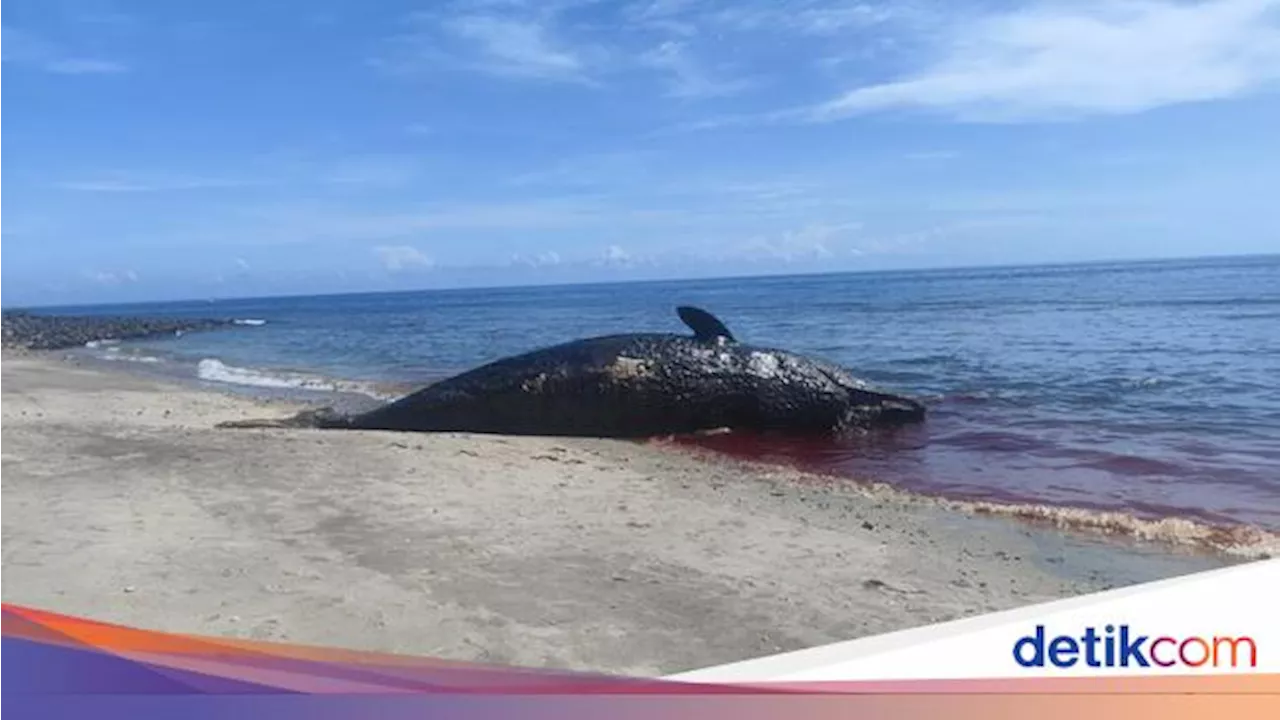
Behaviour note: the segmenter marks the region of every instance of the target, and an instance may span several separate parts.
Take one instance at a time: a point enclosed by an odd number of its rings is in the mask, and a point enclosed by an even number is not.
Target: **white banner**
[[[1272,559],[1052,602],[675,675],[667,679],[704,682],[785,682],[876,680],[1222,674],[1280,672],[1280,559]]]

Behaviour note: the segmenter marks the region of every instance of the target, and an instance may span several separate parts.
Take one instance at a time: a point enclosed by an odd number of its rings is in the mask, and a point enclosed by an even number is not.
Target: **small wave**
[[[1227,320],[1267,320],[1280,319],[1280,312],[1256,312],[1252,313],[1236,313],[1223,315],[1220,319]]]
[[[1179,477],[1187,474],[1187,469],[1173,462],[1140,456],[1108,452],[1093,452],[1087,454],[1090,458],[1079,463],[1077,467],[1098,469],[1112,474],[1142,477],[1158,476],[1169,477]]]
[[[1127,511],[1032,502],[1000,501],[955,498],[908,490],[880,482],[872,482],[864,486],[873,492],[931,504],[967,514],[994,516],[1057,528],[1065,531],[1115,537],[1208,551],[1241,558],[1262,559],[1280,556],[1280,533],[1245,524],[1220,524],[1185,516],[1142,517]]]
[[[150,364],[163,363],[163,359],[158,357],[147,355],[140,355],[124,354],[116,352],[111,352],[101,356],[101,359],[116,362],[130,362]],[[115,351],[115,348],[110,349]]]
[[[1125,378],[1122,382],[1125,387],[1135,389],[1156,387],[1172,384],[1173,381],[1167,378],[1152,376],[1136,377]]]
[[[1012,388],[995,388],[991,389],[980,389],[940,395],[939,399],[944,402],[968,405],[998,404],[1013,405],[1025,405],[1030,404],[1034,401],[1036,396],[1031,392]]]
[[[141,353],[136,349],[128,349],[121,346],[119,340],[113,339],[103,339],[87,342],[84,347],[90,350],[97,350],[90,355],[100,360],[116,362],[127,362],[153,364],[165,362],[163,358]]]
[[[1266,558],[1280,555],[1280,534],[1245,525],[1215,525],[1184,517],[1169,517],[1157,519],[1144,519],[1124,512],[1035,504],[1012,504],[951,500],[944,503],[969,512],[1043,522],[1065,529],[1128,537],[1139,540],[1205,548],[1229,555],[1252,558]]]
[[[960,359],[955,354],[948,353],[944,354],[933,354],[914,356],[903,358],[897,361],[896,365],[901,366],[925,366],[944,365],[957,362]]]
[[[380,387],[372,384],[340,380],[301,373],[285,372],[275,372],[228,365],[214,358],[204,358],[197,364],[197,376],[203,380],[243,386],[274,389],[331,392],[356,393],[382,400],[389,399]]]
[[[237,325],[252,326],[258,326],[265,325],[267,321],[263,319],[247,318],[245,319],[234,319],[233,323]]]
[[[996,452],[1030,452],[1044,449],[1050,446],[1040,439],[1012,432],[989,430],[985,431],[971,431],[954,433],[947,439],[949,444],[957,446],[977,448],[982,450]]]
[[[107,338],[105,339],[92,340],[85,343],[84,347],[91,349],[95,349],[110,346],[118,345],[120,341],[116,339]]]

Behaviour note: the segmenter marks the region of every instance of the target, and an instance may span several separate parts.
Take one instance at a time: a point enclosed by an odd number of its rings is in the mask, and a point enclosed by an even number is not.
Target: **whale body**
[[[678,308],[679,317],[694,331],[692,335],[633,333],[581,339],[501,359],[431,385],[364,414],[340,415],[328,408],[307,411],[283,420],[253,420],[222,423],[223,427],[305,427],[422,432],[464,432],[524,435],[637,438],[729,430],[812,436],[921,422],[925,415],[924,405],[912,399],[872,389],[833,363],[783,350],[739,343],[724,324],[705,310],[687,306]]]

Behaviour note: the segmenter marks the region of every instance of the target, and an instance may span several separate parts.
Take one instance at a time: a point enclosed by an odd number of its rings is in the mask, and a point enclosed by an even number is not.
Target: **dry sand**
[[[793,471],[721,462],[666,446],[610,441],[301,430],[214,430],[216,421],[287,413],[287,407],[121,373],[76,366],[51,356],[4,354],[3,367],[3,599],[8,602],[159,630],[259,638],[491,662],[657,675],[739,660],[1205,569],[1229,562],[1224,558],[1077,536],[1001,518],[978,517],[876,491],[831,485]]]

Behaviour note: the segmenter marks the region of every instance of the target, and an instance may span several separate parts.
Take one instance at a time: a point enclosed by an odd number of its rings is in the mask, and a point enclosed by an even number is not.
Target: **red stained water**
[[[676,443],[715,451],[739,459],[777,464],[824,475],[884,483],[908,492],[952,499],[1017,504],[1043,504],[1102,511],[1120,511],[1142,519],[1181,517],[1219,526],[1251,524],[1271,530],[1280,529],[1280,513],[1272,502],[1255,507],[1227,507],[1188,503],[1187,486],[1202,483],[1206,500],[1211,500],[1213,486],[1224,479],[1210,464],[1186,461],[1197,456],[1160,457],[1155,444],[1118,446],[1101,436],[1092,444],[1063,444],[1062,435],[1079,435],[1079,428],[1059,428],[1041,421],[1032,427],[1000,423],[988,413],[979,413],[972,403],[946,401],[933,405],[928,421],[918,426],[872,431],[840,439],[808,439],[741,433],[676,438]],[[1265,467],[1255,479],[1237,467],[1229,471],[1231,484],[1270,487]],[[1152,489],[1164,485],[1180,489],[1164,498]]]

